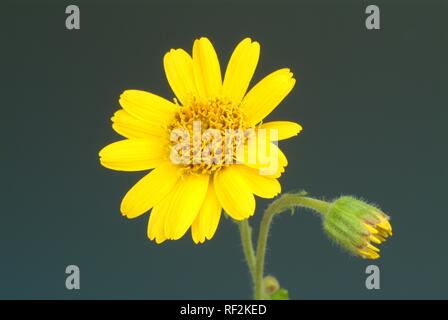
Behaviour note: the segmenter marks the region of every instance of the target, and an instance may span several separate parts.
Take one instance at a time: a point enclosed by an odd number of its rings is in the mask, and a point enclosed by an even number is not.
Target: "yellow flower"
[[[193,242],[200,243],[212,238],[217,228],[222,210],[235,220],[243,220],[253,215],[255,210],[255,195],[266,198],[272,198],[282,190],[278,180],[287,164],[287,159],[277,146],[275,142],[297,135],[302,127],[296,123],[287,121],[261,122],[292,90],[295,80],[289,69],[281,69],[268,75],[246,93],[259,59],[260,45],[248,38],[241,41],[235,49],[228,64],[223,81],[217,55],[210,41],[205,37],[194,41],[192,57],[183,49],[172,49],[163,57],[164,68],[169,83],[177,99],[172,102],[151,93],[137,90],[125,90],[119,100],[121,107],[112,118],[112,128],[126,139],[108,145],[99,152],[101,164],[107,168],[123,171],[137,171],[153,169],[128,191],[121,203],[121,213],[129,218],[137,217],[151,210],[147,231],[148,237],[158,243],[181,238],[191,226]],[[221,133],[225,138],[206,136],[206,132]],[[248,156],[251,150],[255,150],[255,157]],[[269,137],[263,141],[261,132]]]

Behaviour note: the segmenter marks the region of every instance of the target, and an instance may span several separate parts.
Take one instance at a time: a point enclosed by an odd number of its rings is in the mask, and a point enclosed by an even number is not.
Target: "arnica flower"
[[[273,111],[294,87],[295,80],[289,69],[283,68],[268,75],[247,92],[248,87],[259,60],[260,44],[247,38],[239,43],[232,54],[223,79],[219,60],[211,42],[206,37],[194,40],[192,56],[182,49],[173,49],[164,55],[163,64],[168,82],[176,97],[173,102],[151,93],[138,90],[125,90],[119,100],[121,107],[112,118],[112,128],[126,139],[108,145],[99,152],[101,164],[106,168],[122,171],[139,171],[153,169],[128,191],[121,203],[121,213],[129,218],[134,218],[150,211],[147,236],[158,243],[181,238],[190,227],[194,243],[200,243],[212,238],[216,230],[223,210],[234,220],[246,219],[254,214],[256,204],[254,195],[269,199],[280,193],[281,187],[278,180],[287,165],[287,159],[277,146],[277,141],[297,135],[301,130],[301,125],[288,121],[261,122],[265,117]],[[254,157],[247,156],[252,149]],[[267,140],[261,139],[262,131]],[[216,137],[216,133],[221,134],[224,138]]]
[[[380,257],[380,250],[375,246],[385,241],[388,237],[392,235],[392,228],[389,222],[389,217],[376,207],[349,196],[343,196],[331,203],[328,210],[323,216],[323,225],[326,232],[334,241],[351,253],[357,256],[368,259],[376,259]]]

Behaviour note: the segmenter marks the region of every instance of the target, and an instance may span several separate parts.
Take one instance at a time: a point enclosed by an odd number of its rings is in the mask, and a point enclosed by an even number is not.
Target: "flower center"
[[[235,162],[238,148],[243,144],[248,135],[247,131],[248,127],[244,120],[244,115],[239,105],[236,105],[228,101],[221,99],[210,100],[205,102],[194,99],[187,105],[179,107],[174,119],[168,126],[170,137],[171,161],[178,164],[184,165],[188,172],[204,174],[209,174],[223,167]]]

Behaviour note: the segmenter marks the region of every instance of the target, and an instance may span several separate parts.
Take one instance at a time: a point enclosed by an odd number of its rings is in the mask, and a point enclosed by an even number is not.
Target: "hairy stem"
[[[239,230],[245,258],[248,268],[250,272],[253,283],[255,284],[255,253],[252,240],[252,229],[247,219],[240,221],[238,221]]]
[[[308,208],[323,214],[328,210],[329,203],[319,200],[304,196],[304,193],[299,193],[297,194],[285,194],[280,197],[271,203],[265,211],[260,225],[260,229],[258,237],[257,248],[255,259],[255,283],[254,298],[257,300],[265,299],[266,295],[263,281],[266,249],[268,234],[272,220],[275,215],[288,210],[292,210],[296,207],[303,207]]]

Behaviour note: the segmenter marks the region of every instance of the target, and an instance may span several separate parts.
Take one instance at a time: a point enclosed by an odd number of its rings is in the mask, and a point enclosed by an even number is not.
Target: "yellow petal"
[[[198,96],[193,71],[193,64],[191,56],[187,52],[182,49],[171,49],[164,57],[164,67],[167,79],[173,91],[182,104],[186,105],[191,98]]]
[[[359,249],[358,251],[362,256],[364,258],[371,259],[373,260],[378,258],[381,256],[378,253],[368,249]]]
[[[277,179],[264,176],[260,175],[259,171],[255,169],[250,168],[244,165],[234,165],[235,168],[244,180],[249,187],[252,193],[260,197],[265,198],[272,198],[281,192],[281,186]]]
[[[101,163],[104,167],[115,170],[124,171],[138,171],[150,169],[155,167],[166,159],[168,155],[167,147],[164,143],[155,139],[126,139],[112,143],[102,149],[99,153]]]
[[[254,125],[258,123],[274,110],[289,93],[292,89],[295,83],[295,79],[289,69],[285,68],[274,72],[268,75],[252,88],[244,98],[241,105],[247,117],[248,124]]]
[[[392,228],[387,218],[381,218],[381,219],[380,223],[376,224],[382,229],[385,230],[388,234],[392,235]]]
[[[146,212],[151,208],[156,205],[173,190],[181,173],[181,169],[177,166],[168,161],[160,165],[135,184],[127,193],[123,199],[121,205],[121,212],[129,218],[134,218]]]
[[[167,215],[164,228],[165,228],[165,234],[168,239],[176,240],[182,237],[194,221],[204,201],[208,188],[209,176],[205,175],[201,175],[191,174],[179,180],[173,192],[171,201],[167,210]]]
[[[218,57],[210,41],[206,38],[203,37],[194,41],[193,50],[193,67],[196,86],[199,96],[204,99],[213,99],[220,96],[222,88],[222,83],[221,72]]]
[[[155,240],[159,244],[168,239],[165,233],[164,227],[167,215],[167,211],[171,200],[173,195],[169,194],[166,197],[153,207],[150,214],[147,231],[147,235],[150,240]]]
[[[240,102],[245,94],[256,68],[259,58],[260,50],[260,46],[258,42],[252,42],[250,38],[246,38],[237,45],[231,57],[225,73],[223,85],[223,96],[236,103]]]
[[[370,225],[366,223],[364,223],[364,227],[372,234],[375,235],[379,234],[378,233],[377,229],[376,229]]]
[[[377,229],[379,233],[376,235],[380,235],[384,240],[388,238],[389,236],[389,232],[381,228],[377,228]]]
[[[213,236],[218,226],[221,214],[222,208],[216,196],[215,189],[213,183],[213,179],[210,179],[209,184],[208,190],[204,201],[198,214],[195,220],[192,225],[191,231],[193,240],[196,243],[203,243],[206,239],[210,240]]]
[[[273,141],[277,141],[287,139],[297,135],[302,129],[300,125],[294,122],[286,121],[273,121],[271,122],[267,122],[260,125],[257,129],[262,129],[266,130],[266,137]],[[271,130],[277,130],[277,139],[272,139]]]
[[[111,119],[113,123],[112,126],[115,131],[121,135],[127,138],[134,138],[139,139],[144,138],[161,137],[167,134],[166,127],[161,124],[156,122],[152,123],[135,118],[126,111],[120,108],[114,115]]]
[[[367,248],[373,251],[378,252],[380,251],[378,248],[369,243],[367,244]]]
[[[156,123],[167,124],[173,119],[177,106],[173,103],[161,97],[148,92],[137,90],[126,90],[121,94],[119,102],[122,107],[130,114],[136,118],[151,123]]]
[[[245,145],[240,148],[237,153],[237,161],[252,168],[258,169],[263,176],[274,178],[278,178],[284,171],[284,167],[286,167],[288,163],[287,159],[283,152],[278,147],[275,142],[270,142],[267,135],[263,135],[264,131],[259,131],[256,136],[250,136]]]
[[[235,220],[243,220],[253,215],[255,210],[255,200],[253,194],[243,178],[235,167],[232,165],[215,173],[214,178],[214,183],[217,197],[225,211]]]
[[[382,242],[381,240],[373,235],[370,235],[369,238],[371,241],[377,244],[381,244]]]
[[[377,234],[375,234],[375,236],[379,241],[384,242],[386,239],[386,237],[384,237],[379,233]]]

